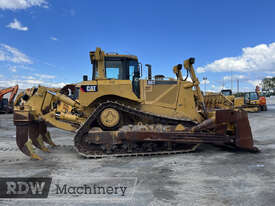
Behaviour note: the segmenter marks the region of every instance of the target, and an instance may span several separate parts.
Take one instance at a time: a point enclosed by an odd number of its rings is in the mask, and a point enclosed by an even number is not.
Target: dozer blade
[[[243,149],[248,150],[255,151],[253,152],[258,152],[260,151],[256,146],[255,148],[254,143],[250,125],[249,122],[247,112],[243,111],[241,111],[237,113],[237,129],[236,134],[237,132],[236,146]]]
[[[238,148],[242,150],[246,150],[252,152],[257,152],[261,151],[256,147],[255,148],[254,143],[250,125],[249,122],[247,112],[243,110],[234,111],[230,110],[217,110],[216,113],[216,124],[229,123],[233,124],[235,129],[235,138],[234,145]]]
[[[39,123],[32,123],[29,127],[29,136],[32,141],[32,144],[37,148],[45,152],[49,152],[48,148],[45,145],[43,141],[43,137],[40,130],[39,129]]]
[[[25,155],[29,156],[33,159],[41,160],[41,159],[34,151],[32,144],[32,140],[28,138],[29,132],[29,126],[23,125],[25,126],[16,126],[16,142],[18,147]]]
[[[56,145],[51,138],[50,133],[51,132],[47,131],[47,126],[44,122],[40,122],[42,123],[39,123],[39,132],[42,137],[43,141],[52,146],[55,147]]]

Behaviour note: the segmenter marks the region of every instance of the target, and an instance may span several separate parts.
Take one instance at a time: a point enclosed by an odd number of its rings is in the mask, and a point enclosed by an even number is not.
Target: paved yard
[[[50,127],[54,141],[61,146],[52,149],[50,154],[37,152],[43,158],[42,162],[31,160],[18,151],[15,141],[15,128],[12,121],[12,115],[0,115],[0,177],[51,177],[55,179],[62,178],[67,182],[76,182],[86,180],[96,180],[102,178],[112,178],[124,183],[126,177],[135,179],[136,187],[132,198],[117,200],[104,199],[63,200],[0,200],[0,205],[97,205],[133,205],[137,206],[146,205],[230,205],[274,205],[275,199],[275,98],[273,97],[268,100],[268,112],[250,113],[249,118],[255,142],[262,152],[258,154],[244,153],[235,153],[208,146],[200,148],[198,152],[193,153],[165,156],[94,159],[83,159],[74,152],[72,139],[74,134]]]

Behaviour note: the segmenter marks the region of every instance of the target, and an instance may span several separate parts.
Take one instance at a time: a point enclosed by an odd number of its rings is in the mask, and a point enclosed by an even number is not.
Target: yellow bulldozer
[[[252,92],[238,93],[237,95],[233,95],[232,90],[230,89],[225,89],[218,93],[208,93],[204,96],[205,104],[207,110],[220,109],[240,109],[244,110],[248,112],[257,112],[261,110],[264,111],[265,108],[267,108],[265,99],[263,96],[260,100],[260,96],[256,93],[258,92]]]
[[[232,90],[228,89],[224,89],[219,93],[207,93],[204,97],[206,107],[208,110],[217,109],[238,109],[243,107],[244,105],[244,99],[241,97],[236,97],[232,94]]]
[[[82,156],[90,158],[100,158],[108,156],[128,156],[172,154],[194,151],[200,143],[211,144],[249,151],[259,151],[254,145],[251,130],[246,112],[234,110],[220,110],[207,112],[199,85],[193,66],[195,58],[186,59],[183,64],[176,65],[173,70],[178,79],[171,78],[167,79],[162,75],[157,75],[153,79],[151,65],[147,64],[149,76],[145,79],[141,79],[142,73],[142,64],[138,62],[138,57],[131,55],[123,55],[115,53],[106,53],[97,47],[95,51],[89,52],[92,66],[92,79],[88,80],[88,76],[84,75],[81,82],[68,85],[59,90],[41,86],[27,90],[19,95],[15,102],[14,117],[14,123],[16,127],[16,141],[19,148],[23,153],[34,159],[41,159],[33,149],[33,145],[45,152],[49,151],[44,142],[55,146],[47,129],[49,125],[65,130],[75,132],[74,145],[77,152]],[[181,68],[186,69],[192,80],[183,79]]]

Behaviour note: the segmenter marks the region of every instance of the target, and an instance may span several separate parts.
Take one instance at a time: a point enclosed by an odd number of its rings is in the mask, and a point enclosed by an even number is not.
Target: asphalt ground
[[[132,205],[136,206],[149,205],[153,206],[166,205],[260,205],[275,205],[275,97],[270,97],[268,101],[268,112],[249,113],[249,119],[256,146],[262,151],[258,154],[227,151],[212,146],[200,147],[197,152],[192,153],[164,156],[115,158],[95,159],[87,159],[80,157],[73,149],[73,133],[54,128],[49,128],[53,138],[58,147],[50,148],[51,153],[36,152],[44,159],[40,161],[31,160],[17,149],[15,138],[15,129],[12,119],[12,115],[0,115],[0,177],[52,177],[53,181],[59,180],[70,185],[90,183],[105,184],[110,186],[127,185],[128,189],[122,197],[122,193],[102,196],[85,197],[74,195],[69,196],[44,199],[0,199],[0,205],[122,205]]]

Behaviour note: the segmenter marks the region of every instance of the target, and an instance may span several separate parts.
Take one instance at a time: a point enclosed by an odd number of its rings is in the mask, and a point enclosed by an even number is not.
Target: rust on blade
[[[235,110],[217,110],[216,113],[216,124],[221,124],[226,123],[231,124],[234,126],[235,130],[235,135],[236,137],[234,143],[236,147],[241,149],[246,150],[253,152],[257,152],[261,151],[256,147],[255,148],[254,143],[250,125],[249,122],[247,112],[243,110],[233,111]]]
[[[248,116],[246,111],[241,111],[236,114],[237,118],[236,125],[237,123],[236,132],[236,137],[237,135],[236,142],[236,146],[241,148],[244,149],[250,150],[255,152],[259,152],[260,151],[256,146],[255,148],[254,143],[250,125],[248,120]]]

